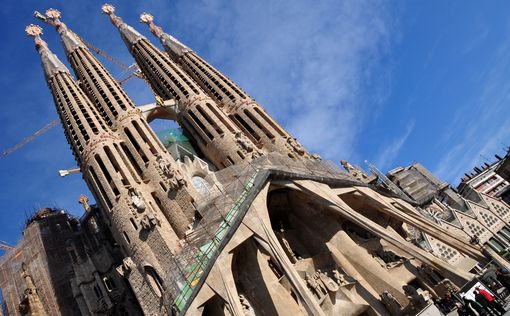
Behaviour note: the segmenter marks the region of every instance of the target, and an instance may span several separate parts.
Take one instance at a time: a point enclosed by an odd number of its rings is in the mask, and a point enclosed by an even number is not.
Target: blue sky
[[[510,48],[510,3],[506,1],[479,2],[475,1],[405,1],[397,2],[356,0],[290,1],[265,0],[253,1],[212,0],[190,1],[124,0],[111,2],[117,7],[117,13],[153,40],[145,26],[138,23],[138,16],[143,10],[153,13],[158,23],[233,79],[254,97],[308,148],[335,162],[346,159],[361,166],[366,158],[385,170],[419,161],[444,180],[457,184],[461,175],[510,145]],[[24,35],[25,25],[38,22],[31,16],[34,10],[44,11],[51,7],[60,9],[68,26],[87,40],[127,64],[133,63],[117,32],[100,12],[101,1],[19,1],[5,0],[0,8],[0,23],[2,32],[0,88],[3,99],[0,117],[0,150],[10,147],[57,117],[53,101],[44,81],[39,59],[31,40]],[[79,216],[83,210],[77,202],[80,193],[89,193],[79,174],[60,179],[57,170],[76,167],[60,125],[10,156],[0,159],[0,239],[15,244],[27,214],[40,207],[53,206],[67,209]],[[138,105],[152,102],[150,91],[136,78],[125,85],[128,92]],[[56,32],[45,25],[44,37],[52,50],[65,60]],[[106,67],[118,78],[123,78],[122,70],[105,60]],[[155,127],[162,128],[170,123],[158,122]]]

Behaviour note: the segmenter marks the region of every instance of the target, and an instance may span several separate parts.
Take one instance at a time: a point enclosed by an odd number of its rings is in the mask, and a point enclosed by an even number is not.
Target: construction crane
[[[20,142],[10,148],[9,148],[5,150],[1,153],[1,156],[4,157],[8,156],[19,149],[20,148],[36,139],[38,137],[42,135],[55,126],[59,124],[60,120],[56,119],[37,131],[31,135],[25,138]]]
[[[0,240],[0,250],[2,250],[6,252],[13,249],[15,248],[9,245],[9,244],[5,242]]]
[[[143,75],[138,67],[139,66],[135,63],[129,66],[119,61],[110,55],[101,50],[90,43],[86,41],[81,37],[74,33],[90,50],[99,55],[102,56],[128,73],[128,76],[118,81],[120,85],[135,77],[142,79],[144,79]],[[31,142],[48,131],[59,123],[59,119],[56,119],[23,140],[15,145],[5,150],[1,153],[1,157],[6,157],[18,150],[25,145]],[[44,21],[47,18],[39,12],[35,11],[34,16]]]

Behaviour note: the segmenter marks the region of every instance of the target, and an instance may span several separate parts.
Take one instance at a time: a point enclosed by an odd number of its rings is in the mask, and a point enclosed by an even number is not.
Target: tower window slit
[[[237,121],[240,125],[240,127],[254,139],[257,141],[259,141],[261,137],[257,134],[249,124],[237,113],[235,114],[234,115],[235,121]]]
[[[95,183],[95,188],[96,186],[99,190],[102,198],[105,202],[107,206],[110,211],[112,210],[112,204],[107,195],[95,171],[92,166],[89,166],[89,172],[92,178]]]
[[[123,151],[130,161],[132,166],[133,166],[137,173],[140,178],[142,177],[142,171],[140,167],[130,151],[127,147],[125,143],[122,143],[121,146]]]
[[[282,136],[287,136],[285,131],[283,131],[281,127],[280,127],[264,112],[257,106],[255,106],[254,109],[268,124]]]
[[[198,118],[195,113],[191,112],[193,111],[188,111],[188,114],[192,119],[196,125],[198,125],[202,131],[206,134],[210,141],[212,141],[214,138],[212,134],[208,130],[202,122]]]
[[[132,225],[135,230],[138,230],[138,227],[134,219],[135,218],[130,218],[130,221]]]
[[[209,125],[213,127],[219,135],[225,134],[224,133],[220,127],[218,125],[215,120],[212,119],[206,111],[205,112],[201,105],[197,105],[197,107],[196,107],[199,112],[205,119],[209,124]]]
[[[118,190],[112,177],[108,170],[104,164],[104,163],[99,155],[95,155],[95,159],[99,166],[109,185],[115,196],[118,197],[120,194],[119,190]]]
[[[129,182],[126,177],[123,170],[121,169],[117,160],[114,156],[110,148],[106,146],[103,147],[103,148],[110,162],[114,168],[115,171],[121,175],[121,179],[122,183],[124,186],[129,185]]]
[[[149,140],[146,134],[141,128],[137,121],[132,121],[132,123],[134,127],[140,136],[145,142],[148,146],[152,154],[156,155],[157,153],[156,148],[154,147],[152,142],[150,141]]]
[[[141,147],[135,139],[132,134],[128,128],[124,128],[124,131],[126,135],[135,149],[138,153],[142,159],[144,163],[148,163],[148,159],[145,154]]]
[[[223,113],[221,113],[218,109],[218,108],[207,102],[206,104],[210,111],[214,113],[216,117],[220,119],[220,120],[223,124],[225,126],[229,129],[230,132],[235,133],[235,130],[231,123],[227,120]]]
[[[125,231],[123,231],[123,235],[127,243],[130,244],[131,242],[129,237]]]
[[[183,115],[182,122],[183,124],[188,131],[191,135],[195,135],[194,139],[201,143],[205,146],[205,144],[207,144],[209,140],[206,140],[202,134],[196,130],[192,122],[190,122],[188,118],[184,116]]]
[[[247,117],[262,131],[265,133],[268,138],[273,139],[275,136],[267,130],[267,128],[261,124],[259,120],[247,109],[244,109],[244,112]]]

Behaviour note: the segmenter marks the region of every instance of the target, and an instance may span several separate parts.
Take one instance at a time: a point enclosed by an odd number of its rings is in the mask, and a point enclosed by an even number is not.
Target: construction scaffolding
[[[206,276],[214,264],[218,256],[227,244],[241,222],[249,208],[253,207],[252,202],[269,179],[287,178],[319,180],[324,183],[329,183],[333,185],[363,185],[330,161],[306,160],[296,160],[287,158],[277,154],[271,154],[254,160],[250,163],[235,165],[214,173],[216,185],[210,188],[208,193],[196,202],[202,218],[196,222],[192,232],[186,236],[186,243],[180,253],[173,257],[166,272],[167,278],[163,283],[168,287],[165,305],[173,307],[173,313],[184,314],[203,283]]]
[[[5,305],[4,316],[21,315],[19,308],[24,299],[25,282],[21,276],[22,264],[25,263],[27,270],[33,278],[39,296],[48,315],[73,315],[73,309],[65,307],[72,304],[61,304],[66,300],[73,301],[68,272],[72,266],[65,246],[66,240],[72,237],[73,231],[69,224],[70,217],[59,210],[51,209],[42,209],[27,221],[27,226],[24,231],[22,240],[13,248],[7,251],[0,259],[0,287]]]

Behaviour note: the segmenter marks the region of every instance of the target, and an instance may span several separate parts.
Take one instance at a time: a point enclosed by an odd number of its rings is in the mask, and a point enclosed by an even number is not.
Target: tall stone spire
[[[46,13],[45,22],[56,27],[60,36],[70,64],[79,80],[82,88],[112,130],[118,133],[123,142],[122,149],[129,158],[135,172],[138,183],[144,183],[151,191],[163,213],[178,235],[182,238],[195,213],[193,199],[189,193],[190,191],[196,196],[195,191],[184,179],[177,163],[164,147],[125,91],[94,55],[87,48],[76,34],[60,21],[61,15],[59,11],[54,9],[48,9]],[[168,199],[171,193],[174,199]]]
[[[249,160],[260,155],[259,151],[226,116],[212,99],[206,95],[200,87],[176,64],[168,57],[142,36],[136,36],[132,34],[139,34],[123,22],[120,18],[115,15],[113,6],[106,4],[102,7],[104,13],[110,16],[111,21],[118,29],[128,48],[155,92],[165,100],[174,99],[178,102],[179,106],[177,118],[179,124],[190,133],[205,156],[219,169],[244,161]]]
[[[267,152],[278,152],[291,158],[310,157],[307,151],[282,127],[253,99],[230,79],[204,60],[189,48],[167,33],[163,32],[162,28],[154,24],[153,16],[145,12],[140,15],[140,21],[149,25],[150,30],[161,42],[167,52],[174,61],[181,65],[184,70],[219,104],[233,122],[259,147]]]
[[[28,35],[34,37],[36,48],[40,56],[46,79],[54,98],[55,103],[63,125],[67,139],[71,147],[78,164],[82,165],[87,158],[87,146],[93,138],[106,131],[106,125],[101,117],[90,103],[86,96],[73,79],[68,70],[55,54],[52,53],[47,44],[41,37],[42,33],[42,29],[36,25],[30,25],[25,29]]]
[[[152,302],[159,301],[162,294],[155,293],[146,282],[146,271],[150,271],[151,275],[157,274],[159,278],[166,280],[169,268],[174,262],[173,255],[182,249],[178,234],[182,235],[187,223],[185,216],[179,215],[178,210],[173,210],[176,215],[171,225],[166,221],[158,199],[136,173],[129,152],[122,150],[127,146],[118,134],[110,130],[88,98],[55,55],[49,50],[47,45],[41,38],[42,30],[39,26],[31,25],[26,28],[27,33],[35,39],[37,49],[41,57],[47,83],[54,98],[55,104],[65,130],[65,134],[75,154],[85,181],[102,209],[116,241],[118,242],[125,257],[125,264],[121,267],[132,287],[139,290],[135,293],[139,301],[147,300]]]

